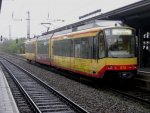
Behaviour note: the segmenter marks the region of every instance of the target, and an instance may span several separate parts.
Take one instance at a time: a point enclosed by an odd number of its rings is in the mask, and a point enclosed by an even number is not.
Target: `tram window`
[[[56,47],[56,42],[53,42],[53,47],[52,45],[53,53],[54,54],[56,54],[56,49],[55,45]]]
[[[65,41],[62,40],[58,41],[58,51],[57,51],[59,56],[64,56],[65,52],[63,44],[64,42]]]
[[[74,40],[74,44],[75,54],[74,52],[75,57],[76,57],[80,58],[80,52],[81,48],[80,39],[76,39]]]
[[[89,58],[93,58],[93,37],[89,37]]]
[[[56,55],[58,54],[58,42],[56,40],[53,45],[53,54]]]
[[[81,58],[89,58],[90,51],[89,38],[82,38],[81,41],[81,54],[80,52],[81,56],[80,54]]]
[[[62,41],[59,41],[59,47],[58,52],[60,56],[65,56],[65,49],[64,40],[60,40]]]
[[[99,34],[99,58],[101,58],[105,57],[105,45],[104,36],[102,32]]]
[[[93,37],[93,58],[96,59],[97,59],[97,50],[98,46],[97,48],[98,43],[97,45],[98,39],[97,37]]]
[[[66,44],[66,51],[67,53],[66,52],[67,57],[71,57],[73,54],[73,41],[70,39],[65,40],[67,41]]]
[[[48,40],[41,40],[37,42],[37,53],[42,54],[46,54],[47,56],[48,52]]]
[[[58,45],[58,41],[54,41],[53,44],[53,53],[54,55],[58,55],[58,49],[59,49]]]
[[[71,40],[70,38],[70,48],[69,46],[70,50],[70,57],[73,57],[74,55],[73,42],[72,38]]]
[[[91,46],[89,41],[91,40],[88,40],[93,38],[87,38],[83,37],[85,38],[75,39],[68,39],[64,40],[54,41],[53,46],[53,54],[56,55],[60,56],[73,57],[73,56],[79,58],[90,58],[92,57],[91,53],[92,55],[92,46]]]
[[[63,56],[69,57],[74,53],[70,50],[73,50],[73,46],[72,43],[73,43],[71,39],[68,39],[64,40],[54,41],[53,48],[53,53],[54,55]]]
[[[61,48],[60,48],[62,52],[61,51],[61,56],[71,57],[70,56],[70,40],[68,39],[64,40],[62,40],[60,46],[61,44]]]
[[[69,40],[63,40],[62,47],[63,51],[63,55],[61,56],[67,56],[65,57],[69,56],[69,47],[70,43],[69,45]]]
[[[25,47],[25,52],[29,52],[29,44],[26,44]]]
[[[62,52],[63,50],[62,56],[67,56],[68,50],[67,49],[68,43],[67,45],[67,40],[63,40],[61,47],[62,45]]]
[[[59,46],[59,41],[54,41],[53,46],[53,54],[56,55],[60,55],[59,49],[60,47],[59,48],[60,44]]]
[[[25,47],[25,52],[29,53],[30,52],[29,49],[29,44],[26,44]]]
[[[54,55],[63,56],[64,50],[62,47],[63,47],[63,40],[58,40],[60,41],[56,41],[56,45],[54,51],[55,49],[56,54]]]
[[[67,56],[70,57],[71,56],[71,52],[72,44],[71,45],[72,40],[70,39],[68,39],[67,42],[68,43],[67,46],[68,44],[67,49]]]
[[[26,52],[31,53],[35,52],[34,51],[34,45],[31,43],[30,43],[25,46],[26,50]]]

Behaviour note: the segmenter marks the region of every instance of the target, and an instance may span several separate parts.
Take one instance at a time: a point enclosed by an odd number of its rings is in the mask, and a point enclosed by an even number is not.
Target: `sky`
[[[30,36],[32,37],[35,35],[39,35],[47,30],[48,25],[44,24],[45,25],[41,25],[41,23],[52,23],[50,27],[50,29],[54,29],[65,25],[79,21],[78,17],[96,10],[101,9],[100,13],[104,13],[113,10],[127,5],[132,3],[140,1],[141,0],[81,0],[31,0],[2,0],[2,6],[0,16],[0,34],[4,37],[9,37],[9,31],[11,31],[11,38],[16,39],[14,38],[23,37],[27,37],[27,13],[29,10],[30,14]],[[64,20],[64,22],[62,21],[60,20]],[[58,20],[59,18],[59,21],[55,21]]]

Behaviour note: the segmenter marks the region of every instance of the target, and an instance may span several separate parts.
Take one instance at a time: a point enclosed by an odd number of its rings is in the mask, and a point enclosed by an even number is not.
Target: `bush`
[[[13,54],[23,54],[24,52],[24,43],[25,39],[23,38],[19,39],[11,40],[4,40],[4,41],[1,45],[1,51],[4,52],[10,53]]]

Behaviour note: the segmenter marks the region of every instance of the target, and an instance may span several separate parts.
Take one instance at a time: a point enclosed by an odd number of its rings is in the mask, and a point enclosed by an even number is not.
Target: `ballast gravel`
[[[132,100],[126,98],[120,95],[104,89],[105,88],[94,88],[82,83],[79,82],[81,81],[76,81],[68,78],[64,76],[57,74],[33,65],[29,63],[28,62],[13,58],[14,57],[6,57],[8,58],[15,63],[21,66],[25,69],[27,70],[38,77],[57,90],[62,93],[67,97],[87,110],[91,113],[150,113],[150,106],[146,106]]]

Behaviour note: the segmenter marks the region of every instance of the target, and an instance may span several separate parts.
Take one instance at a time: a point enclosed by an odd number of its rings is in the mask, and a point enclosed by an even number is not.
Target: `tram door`
[[[90,68],[89,66],[91,62],[90,61],[90,53],[89,38],[91,37],[81,37],[83,38],[74,39],[74,62],[72,67],[77,70],[84,73],[89,73],[89,68]]]
[[[94,74],[96,75],[98,68],[98,36],[96,36],[92,38],[91,41],[92,57],[91,60],[91,68],[90,71],[91,69],[91,74],[95,75]]]
[[[93,50],[92,54],[93,54],[91,65],[91,73],[92,73],[94,77],[99,77],[98,72],[106,65],[105,62],[106,64],[104,57],[105,59],[106,52],[105,47],[105,43],[104,36],[102,32],[101,32],[95,37],[93,37]]]
[[[80,72],[88,74],[93,74],[93,72],[91,68],[92,64],[96,66],[97,64],[97,60],[93,57],[97,57],[94,55],[96,55],[96,47],[92,45],[94,45],[94,37],[88,36],[90,37],[84,36],[86,37],[78,38],[73,40],[74,44],[74,60],[71,61],[72,69],[78,70]],[[96,39],[95,42],[96,44]],[[95,74],[95,69],[94,72]],[[94,48],[95,50],[93,50]]]

